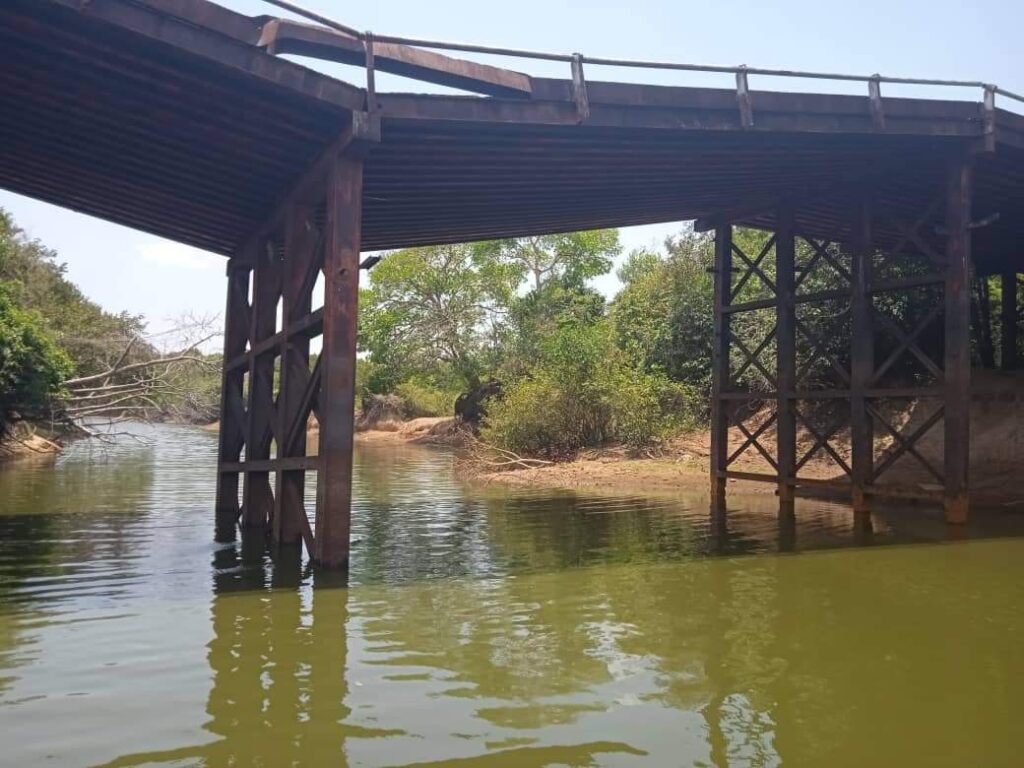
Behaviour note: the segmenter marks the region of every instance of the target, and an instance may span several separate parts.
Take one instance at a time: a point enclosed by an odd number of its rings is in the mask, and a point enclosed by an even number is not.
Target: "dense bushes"
[[[439,388],[428,381],[410,379],[398,385],[395,389],[395,393],[404,401],[407,418],[452,416],[454,412],[454,403],[459,394],[458,390],[445,389]]]
[[[12,298],[10,287],[0,281],[0,434],[5,433],[14,414],[28,418],[39,418],[48,415],[52,398],[59,392],[61,382],[70,375],[72,368],[70,358],[60,349],[46,330],[43,319],[38,313],[18,308]]]
[[[485,440],[518,453],[556,458],[569,456],[584,447],[619,441],[635,448],[648,445],[678,429],[686,419],[687,399],[685,389],[660,374],[643,372],[632,366],[614,343],[611,324],[603,319],[590,325],[572,324],[560,328],[541,343],[538,362],[528,374],[509,384],[502,399],[490,404],[482,433]]]

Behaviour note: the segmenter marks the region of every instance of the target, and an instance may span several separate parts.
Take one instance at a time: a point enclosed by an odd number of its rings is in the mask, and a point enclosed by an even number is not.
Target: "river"
[[[360,445],[357,450],[353,560],[347,588],[313,573],[297,559],[272,563],[263,554],[211,541],[216,438],[188,427],[139,427],[140,438],[74,445],[53,464],[12,465],[0,470],[0,766],[494,766],[1020,766],[1017,705],[1024,687],[1024,514],[976,515],[965,539],[951,542],[938,512],[909,508],[875,516],[871,532],[854,528],[849,510],[838,504],[801,501],[794,525],[778,524],[769,498],[732,500],[727,527],[711,524],[705,498],[529,492],[463,483],[449,453],[416,447]]]

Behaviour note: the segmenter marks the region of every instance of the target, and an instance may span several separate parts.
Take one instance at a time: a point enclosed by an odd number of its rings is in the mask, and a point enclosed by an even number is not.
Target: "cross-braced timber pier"
[[[975,274],[1004,276],[1004,366],[1016,360],[1016,290],[1024,231],[1024,117],[999,106],[1020,98],[994,85],[626,61],[370,35],[320,17],[317,25],[237,14],[203,0],[8,0],[0,9],[0,187],[227,256],[228,285],[216,516],[220,535],[232,536],[238,526],[269,532],[277,544],[304,544],[320,564],[344,565],[349,552],[357,301],[361,251],[681,220],[715,233],[715,329],[711,485],[720,500],[731,477],[776,483],[783,507],[800,491],[827,486],[849,494],[860,512],[877,496],[921,498],[942,502],[951,524],[968,515],[971,372],[969,279]],[[603,82],[592,78],[602,65],[712,72],[734,76],[735,88],[694,88]],[[758,91],[750,80],[761,74],[860,82],[862,96]],[[566,79],[540,78],[435,52],[442,49],[563,61]],[[378,71],[469,91],[470,95],[386,93],[375,88]],[[974,100],[892,98],[882,91],[888,83],[974,88]],[[318,57],[361,67],[366,81],[354,86],[302,66],[283,54]],[[934,303],[906,327],[888,315],[886,297],[928,290]],[[879,403],[902,398],[930,404],[930,414],[910,429],[894,426]],[[899,488],[885,474],[900,457],[918,460],[933,482]],[[749,425],[743,376],[754,370],[764,379],[757,401],[773,405],[771,417]],[[733,331],[746,313],[768,314],[773,330],[754,346]],[[836,479],[807,478],[801,473],[812,454],[828,454],[840,469]],[[757,252],[747,252],[733,236],[738,225],[772,233]],[[761,453],[772,472],[757,474],[732,469],[743,451]],[[917,450],[924,435],[943,432],[941,464]],[[305,479],[311,471],[319,477],[313,524],[304,505]],[[916,360],[921,375],[894,383],[892,373],[901,358]],[[306,426],[314,416],[320,424],[319,450],[307,456]],[[828,290],[815,290],[810,275],[824,268],[834,277]],[[848,459],[833,448],[836,435],[846,429],[853,449]],[[832,372],[827,387],[806,372],[822,360]],[[324,306],[313,308],[314,285],[323,278]],[[799,429],[813,436],[809,450],[797,451]],[[322,351],[311,366],[310,342],[322,335]],[[891,448],[880,454],[877,436],[889,437]],[[729,447],[729,432],[743,436],[738,449]],[[849,353],[834,354],[837,333]]]

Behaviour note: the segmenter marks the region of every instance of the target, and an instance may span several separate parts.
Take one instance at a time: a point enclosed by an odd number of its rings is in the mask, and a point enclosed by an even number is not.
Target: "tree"
[[[360,293],[360,348],[370,354],[378,387],[386,392],[411,375],[437,373],[439,365],[464,386],[473,386],[479,379],[489,350],[494,348],[502,318],[517,284],[516,270],[500,260],[491,244],[462,244],[405,249],[387,254],[371,273],[371,286]]]
[[[587,231],[521,238],[501,242],[500,247],[503,260],[514,266],[529,283],[532,290],[539,291],[548,283],[556,281],[570,287],[583,287],[588,280],[608,272],[612,265],[612,259],[621,252],[618,231],[613,229]]]
[[[72,372],[71,359],[58,346],[45,328],[45,322],[39,313],[19,308],[12,299],[12,287],[0,280],[0,435],[5,434],[14,417],[29,418],[41,418],[48,415],[53,402],[60,392],[63,380]]]
[[[79,425],[98,416],[117,418],[145,418],[156,417],[201,422],[215,417],[220,384],[215,365],[196,349],[213,335],[207,331],[213,319],[184,317],[172,337],[146,338],[144,318],[125,313],[111,314],[89,299],[67,278],[65,265],[58,261],[56,252],[22,232],[5,212],[0,210],[0,283],[4,286],[7,371],[0,396],[18,405],[7,409],[28,418],[53,412]],[[13,368],[28,364],[33,359],[40,375],[34,378],[12,372]],[[48,376],[61,372],[60,388],[51,387]]]
[[[709,237],[691,232],[685,232],[666,241],[667,255],[663,258],[646,251],[634,252],[617,274],[624,285],[612,303],[611,312],[618,344],[636,366],[646,371],[662,371],[672,379],[686,383],[702,391],[710,390],[713,307],[713,277],[708,271],[713,261],[713,243]]]
[[[84,296],[79,288],[67,278],[65,265],[57,261],[57,253],[36,240],[30,239],[16,226],[8,214],[0,208],[0,280],[7,284],[9,297],[18,307],[37,312],[46,330],[74,361],[76,374],[85,375],[102,371],[118,358],[129,340],[143,333],[144,323],[141,317],[123,313],[115,314],[107,312]],[[152,352],[145,344],[135,344],[130,362],[137,362]]]

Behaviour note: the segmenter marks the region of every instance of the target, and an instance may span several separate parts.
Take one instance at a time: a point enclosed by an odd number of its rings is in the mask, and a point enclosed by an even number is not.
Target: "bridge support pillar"
[[[725,473],[728,464],[729,402],[722,396],[730,385],[730,315],[724,311],[731,303],[732,269],[732,225],[719,225],[715,232],[714,304],[712,363],[711,431],[710,452],[711,495],[713,506],[724,512],[727,479]]]
[[[222,375],[218,445],[219,463],[238,462],[246,436],[246,419],[243,395],[245,372],[240,368],[230,368],[224,364]],[[224,362],[244,356],[249,336],[248,318],[249,312],[249,286],[252,266],[233,257],[228,263],[223,355]],[[239,503],[239,472],[218,471],[216,490],[216,536],[218,541],[235,541],[240,508]]]
[[[944,389],[944,467],[945,483],[944,502],[947,522],[955,524],[965,523],[968,515],[968,472],[969,466],[971,357],[970,342],[970,306],[972,165],[969,158],[952,163],[947,173],[945,230],[946,234]]]
[[[879,210],[866,186],[849,194],[850,214],[843,224],[817,222],[812,210],[779,204],[756,217],[772,220],[772,233],[737,230],[719,221],[716,227],[711,452],[711,489],[714,504],[723,509],[726,484],[729,478],[775,483],[782,513],[790,511],[795,493],[824,489],[850,495],[859,526],[868,523],[869,502],[874,496],[942,502],[949,524],[967,521],[970,415],[971,160],[963,157],[952,162],[942,178],[937,173],[934,202],[925,209],[903,213]],[[1016,360],[1016,276],[1004,280],[1004,328],[1009,325],[1004,360]],[[924,438],[942,432],[942,443]],[[730,431],[740,440],[729,448]]]
[[[870,290],[873,264],[871,208],[866,198],[861,202],[852,218],[851,249],[851,299],[850,422],[852,506],[856,517],[865,518],[869,511],[868,491],[874,474],[874,424],[868,408],[867,388],[871,385],[875,369],[873,302]]]
[[[268,534],[276,548],[304,543],[313,561],[327,568],[346,568],[349,557],[355,391],[356,333],[361,240],[363,155],[379,140],[379,123],[358,112],[345,132],[322,153],[275,210],[240,249],[229,268],[217,496],[217,530],[220,539],[233,539],[237,525]],[[315,523],[311,525],[305,504],[306,471],[317,471]],[[319,427],[318,452],[307,456],[307,433],[314,415]],[[313,310],[314,293],[321,277],[324,289],[324,306]],[[311,339],[322,335],[322,349],[312,365]],[[239,476],[243,486],[241,507],[238,501]]]
[[[355,396],[356,339],[361,232],[362,160],[339,155],[332,163],[327,177],[324,267],[325,289],[323,325],[322,374],[319,406],[320,431],[319,454],[321,463],[317,494],[314,558],[320,564],[331,567],[345,566],[349,559]]]

